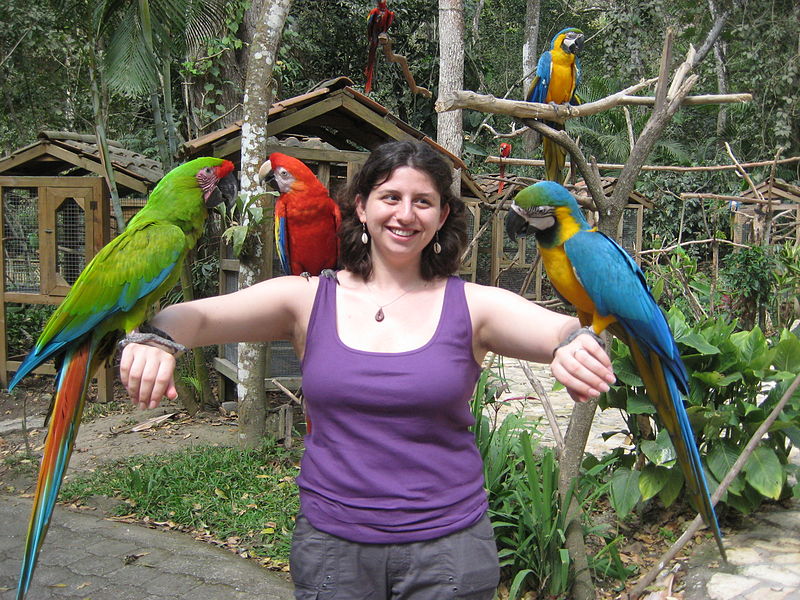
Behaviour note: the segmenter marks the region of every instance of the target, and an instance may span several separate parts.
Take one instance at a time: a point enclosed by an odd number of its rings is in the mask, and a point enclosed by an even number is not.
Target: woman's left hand
[[[585,402],[596,397],[609,390],[609,385],[614,383],[616,379],[609,356],[596,340],[590,335],[581,334],[576,336],[573,341],[556,349],[551,366],[551,370],[555,378],[564,385],[575,402]]]

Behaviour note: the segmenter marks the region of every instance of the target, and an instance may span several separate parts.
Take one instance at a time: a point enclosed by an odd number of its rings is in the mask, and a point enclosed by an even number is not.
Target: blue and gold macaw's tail
[[[564,183],[565,177],[563,173],[566,160],[566,152],[562,146],[547,137],[543,137],[543,155],[545,166],[545,175],[547,180],[556,182],[562,184]]]
[[[33,506],[28,528],[16,596],[16,600],[24,600],[37,562],[39,551],[46,535],[65,470],[69,461],[81,419],[88,383],[96,367],[95,352],[91,336],[87,336],[83,342],[72,344],[64,356],[49,417],[49,426],[34,497]]]
[[[712,531],[723,560],[727,559],[717,518],[712,502],[700,455],[683,401],[683,396],[688,394],[688,376],[673,338],[661,336],[648,339],[670,339],[672,348],[649,349],[640,344],[641,337],[630,335],[619,323],[615,323],[609,329],[627,344],[647,391],[661,421],[667,429],[676,452],[678,462],[683,473],[691,505],[701,514],[705,523]]]

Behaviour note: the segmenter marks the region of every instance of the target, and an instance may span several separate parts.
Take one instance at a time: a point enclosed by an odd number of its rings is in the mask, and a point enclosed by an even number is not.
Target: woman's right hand
[[[120,361],[120,374],[121,380],[128,392],[133,404],[142,409],[158,407],[164,395],[172,400],[177,399],[177,391],[174,381],[174,373],[176,362],[174,356],[159,348],[142,344],[130,343],[123,349]]]

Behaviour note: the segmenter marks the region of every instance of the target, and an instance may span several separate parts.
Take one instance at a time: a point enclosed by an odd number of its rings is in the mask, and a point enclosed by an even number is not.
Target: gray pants
[[[449,599],[492,600],[499,580],[499,561],[491,524],[487,516],[473,526],[461,531],[433,540],[400,544],[363,544],[350,542],[314,529],[303,515],[299,515],[296,522],[291,552],[290,565],[296,600],[439,600]]]

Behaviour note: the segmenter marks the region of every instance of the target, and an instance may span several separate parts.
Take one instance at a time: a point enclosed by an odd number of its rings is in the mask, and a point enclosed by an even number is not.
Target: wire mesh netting
[[[56,233],[56,272],[71,286],[79,276],[85,265],[85,214],[81,206],[72,198],[66,198],[55,211]]]
[[[39,264],[39,231],[38,227],[39,217],[37,188],[18,188],[4,187],[2,200],[3,204],[3,230],[5,261],[4,278],[6,291],[23,293],[28,292],[39,293],[41,279]]]

